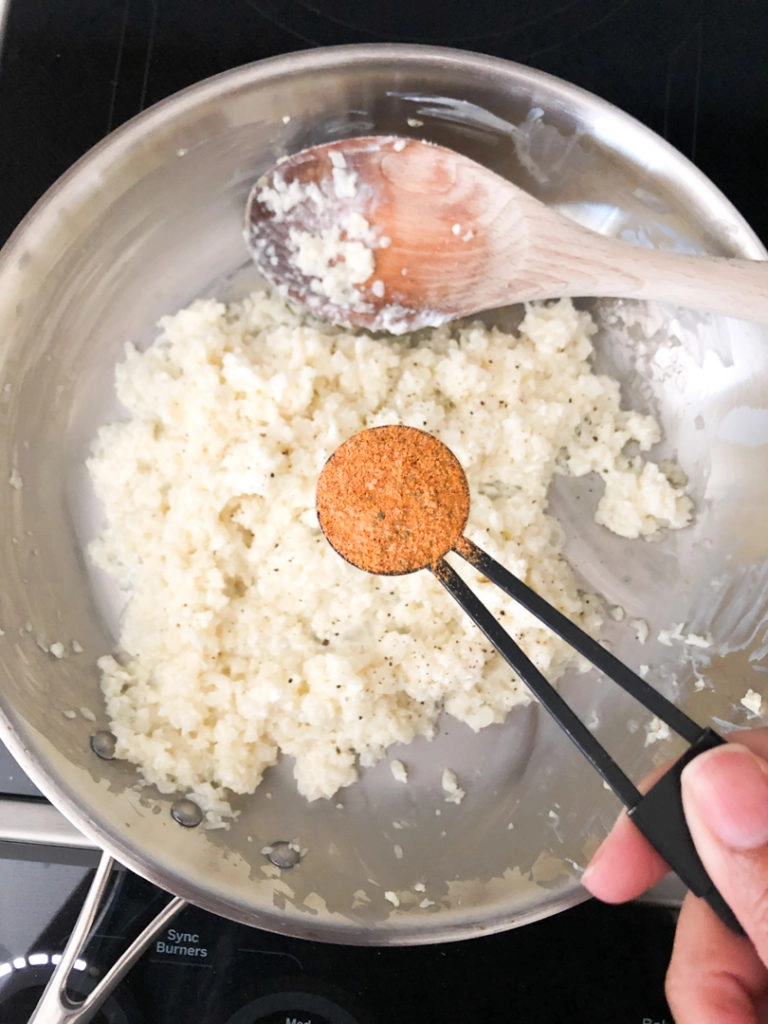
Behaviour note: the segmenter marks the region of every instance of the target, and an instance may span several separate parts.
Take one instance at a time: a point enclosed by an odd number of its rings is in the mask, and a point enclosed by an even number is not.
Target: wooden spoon
[[[335,323],[401,333],[521,301],[569,296],[607,296],[657,300],[751,320],[768,320],[768,263],[674,253],[640,247],[595,233],[558,214],[521,189],[463,155],[423,141],[392,137],[363,137],[342,140],[304,150],[281,162],[252,188],[246,211],[246,238],[263,276],[319,316]]]

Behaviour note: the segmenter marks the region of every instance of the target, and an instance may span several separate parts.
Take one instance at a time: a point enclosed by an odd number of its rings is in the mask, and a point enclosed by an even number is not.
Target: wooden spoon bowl
[[[253,187],[246,209],[246,238],[262,274],[283,292],[334,323],[402,333],[517,302],[566,296],[608,296],[665,301],[747,319],[768,320],[768,263],[683,254],[640,247],[590,231],[555,212],[523,190],[459,153],[423,141],[391,137],[357,137],[306,149],[280,163]]]

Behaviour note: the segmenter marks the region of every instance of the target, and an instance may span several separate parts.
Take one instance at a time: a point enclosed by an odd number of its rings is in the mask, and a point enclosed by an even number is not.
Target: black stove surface
[[[663,981],[674,924],[672,912],[654,906],[605,907],[592,902],[520,930],[456,943],[407,948],[343,947],[284,938],[222,920],[193,907],[184,910],[135,966],[95,1018],[96,1024],[390,1024],[487,1024],[516,1021],[532,1024],[673,1024],[663,994]],[[25,1024],[73,924],[92,870],[79,853],[66,864],[54,858],[46,863],[3,859],[0,846],[0,1020],[5,1024]],[[116,877],[113,903],[73,971],[72,997],[83,998],[122,947],[121,935],[140,927],[146,914],[160,909],[164,896],[137,877],[124,871]],[[14,913],[13,894],[22,876],[29,894],[22,914]]]
[[[507,58],[547,71],[613,102],[658,132],[701,167],[768,243],[767,169],[762,157],[768,138],[768,5],[759,0],[431,0],[361,2],[355,0],[31,0],[10,0],[0,61],[0,244],[55,179],[104,135],[148,106],[195,81],[243,63],[312,46],[359,42],[420,42],[456,46]],[[590,903],[519,931],[452,944],[410,949],[359,949],[290,940],[232,924],[190,907],[135,967],[96,1020],[130,1024],[196,1021],[200,1024],[355,1024],[506,1021],[632,1024],[672,1024],[663,995],[663,977],[671,946],[673,915],[661,907],[609,908]],[[92,854],[0,843],[0,1022],[14,1024],[26,1021],[74,920],[92,864]],[[103,971],[103,962],[140,908],[162,898],[149,884],[122,872],[113,901],[114,918],[103,921],[76,974],[81,991]],[[0,746],[0,790],[23,798],[36,792]]]

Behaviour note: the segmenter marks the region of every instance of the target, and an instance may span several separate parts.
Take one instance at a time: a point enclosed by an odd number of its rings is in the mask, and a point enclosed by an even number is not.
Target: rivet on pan
[[[110,760],[115,757],[116,739],[114,735],[107,730],[100,730],[90,736],[90,745],[93,752],[100,758],[106,760]]]
[[[263,848],[262,852],[266,855],[269,861],[274,865],[281,869],[289,869],[295,867],[301,859],[301,850],[296,843],[280,840],[274,842]]]
[[[192,828],[200,825],[203,819],[203,813],[201,809],[194,801],[184,798],[174,802],[171,808],[171,815],[176,822],[186,828]]]

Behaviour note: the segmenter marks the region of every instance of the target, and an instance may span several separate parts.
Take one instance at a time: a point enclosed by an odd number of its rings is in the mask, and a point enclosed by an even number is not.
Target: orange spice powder
[[[317,514],[325,536],[338,553],[355,566],[371,573],[390,575],[407,573],[435,565],[461,538],[469,513],[469,493],[464,471],[453,453],[441,441],[420,430],[399,424],[362,430],[340,446],[327,462],[318,480],[317,493]]]

